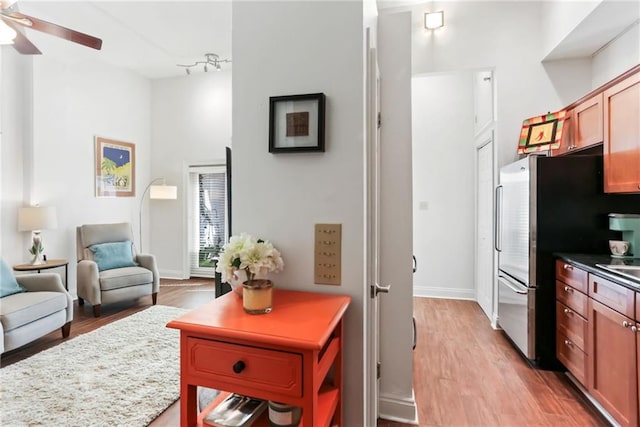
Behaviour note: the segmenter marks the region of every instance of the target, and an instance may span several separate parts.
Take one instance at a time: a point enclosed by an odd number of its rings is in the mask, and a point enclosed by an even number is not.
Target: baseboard
[[[182,270],[166,270],[162,269],[164,270],[159,270],[159,274],[160,278],[166,279],[183,280],[185,279],[182,274]]]
[[[422,286],[415,286],[413,289],[413,296],[419,297],[440,298],[452,299],[469,300],[475,301],[475,289],[462,289],[442,288]]]
[[[393,396],[380,395],[378,401],[379,417],[386,420],[408,424],[415,425],[419,425],[418,418],[418,413],[413,390],[411,398],[400,398]]]

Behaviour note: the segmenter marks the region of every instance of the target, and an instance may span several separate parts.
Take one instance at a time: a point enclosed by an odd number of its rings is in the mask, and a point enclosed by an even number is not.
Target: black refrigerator
[[[612,212],[631,213],[640,206],[640,195],[611,195],[603,193],[603,155],[574,155],[555,157],[532,155],[501,168],[499,185],[496,189],[496,220],[495,247],[498,253],[498,323],[507,336],[533,366],[548,369],[557,369],[561,367],[555,356],[555,290],[554,253],[608,253],[608,240],[617,236],[608,229],[608,214]]]

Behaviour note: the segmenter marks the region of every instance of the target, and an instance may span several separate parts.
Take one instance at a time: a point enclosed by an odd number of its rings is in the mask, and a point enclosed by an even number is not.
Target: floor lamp
[[[145,189],[142,196],[140,205],[139,214],[140,253],[143,253],[142,244],[142,212],[143,204],[148,191],[150,195],[150,199],[171,200],[177,199],[177,186],[165,185],[165,178],[156,178],[150,182],[148,186]],[[161,181],[162,185],[152,185],[155,183]]]

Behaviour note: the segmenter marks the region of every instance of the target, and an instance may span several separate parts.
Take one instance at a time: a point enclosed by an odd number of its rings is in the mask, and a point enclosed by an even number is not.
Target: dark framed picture
[[[550,149],[557,149],[560,145],[562,139],[565,117],[566,119],[566,111],[559,111],[554,113],[550,113],[540,116],[533,117],[525,120],[521,129],[519,144],[518,149],[518,154],[525,154],[533,152],[546,151]]]
[[[321,93],[310,94],[270,97],[269,112],[269,152],[274,153],[297,152],[325,152],[324,134],[325,118],[325,95]]]

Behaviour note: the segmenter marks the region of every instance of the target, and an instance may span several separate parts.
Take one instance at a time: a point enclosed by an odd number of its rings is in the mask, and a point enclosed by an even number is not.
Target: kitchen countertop
[[[615,265],[636,265],[640,266],[640,258],[624,259],[618,258],[614,258],[608,255],[586,254],[556,253],[555,256],[573,264],[587,271],[612,281],[621,285],[637,291],[640,290],[640,281],[636,280],[617,274],[596,266],[596,264]]]

